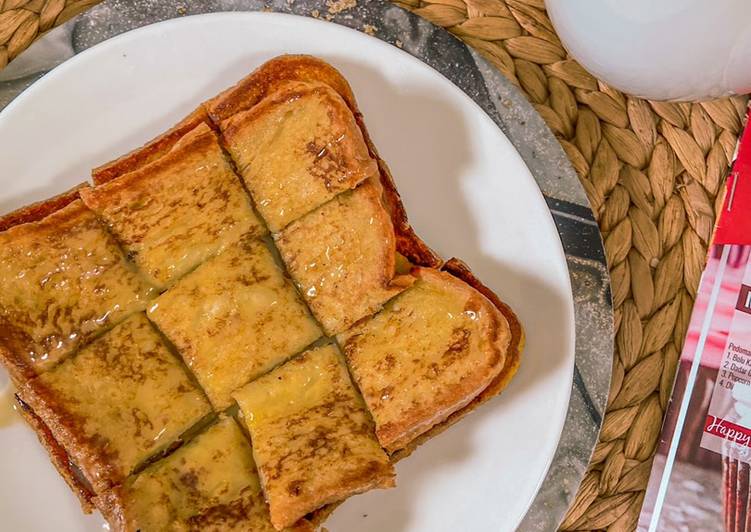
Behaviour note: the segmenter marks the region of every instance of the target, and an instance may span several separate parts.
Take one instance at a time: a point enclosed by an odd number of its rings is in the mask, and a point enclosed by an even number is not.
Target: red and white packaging
[[[679,362],[673,391],[660,438],[639,523],[639,530],[679,530],[751,532],[751,181],[751,128],[747,127],[742,137],[727,185],[723,209],[719,216],[705,270],[702,277],[684,346]]]

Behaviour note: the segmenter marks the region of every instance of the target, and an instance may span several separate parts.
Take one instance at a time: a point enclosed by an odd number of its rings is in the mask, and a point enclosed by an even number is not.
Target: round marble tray
[[[73,23],[56,31],[72,44],[72,52],[78,52],[124,31],[181,15],[230,10],[255,11],[264,9],[320,17],[366,32],[401,48],[433,67],[469,95],[503,131],[519,152],[538,183],[550,208],[566,253],[576,309],[576,360],[571,397],[566,420],[559,446],[542,487],[519,528],[526,530],[555,528],[575,493],[596,441],[607,396],[612,356],[612,315],[607,272],[600,237],[579,181],[555,138],[521,93],[478,55],[448,33],[386,2],[372,2],[337,12],[331,3],[306,0],[289,3],[285,1],[268,4],[250,1],[183,2],[177,3],[132,2],[125,4],[107,1],[87,13]],[[39,73],[0,85],[0,104],[7,101]],[[51,59],[71,54],[63,45],[50,54]]]

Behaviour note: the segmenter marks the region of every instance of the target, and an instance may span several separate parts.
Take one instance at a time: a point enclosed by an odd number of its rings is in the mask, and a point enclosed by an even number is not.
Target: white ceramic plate
[[[463,258],[483,280],[516,310],[527,330],[528,341],[520,372],[507,391],[443,434],[429,442],[398,466],[398,488],[352,497],[326,522],[330,531],[400,531],[513,530],[534,498],[556,448],[569,400],[574,359],[573,301],[565,259],[554,223],[536,183],[510,142],[470,98],[431,68],[388,44],[334,24],[286,15],[259,13],[210,14],[173,20],[127,33],[78,55],[44,77],[0,113],[0,213],[52,195],[86,179],[90,169],[145,142],[173,124],[202,101],[238,80],[264,61],[281,53],[310,53],[322,57],[340,69],[352,85],[380,153],[391,166],[416,232],[443,255]],[[83,516],[77,502],[53,468],[31,430],[15,414],[0,429],[0,521],[4,530],[98,531],[104,523],[99,515]]]

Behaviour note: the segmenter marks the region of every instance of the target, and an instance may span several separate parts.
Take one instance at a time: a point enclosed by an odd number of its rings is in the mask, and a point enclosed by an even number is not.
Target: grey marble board
[[[472,98],[491,118],[515,146],[535,178],[548,204],[566,254],[575,306],[576,346],[570,403],[560,442],[544,482],[520,526],[519,530],[555,530],[573,499],[584,474],[599,433],[608,393],[613,351],[613,317],[609,281],[602,240],[585,195],[576,175],[555,137],[521,92],[480,56],[446,31],[386,1],[276,0],[187,0],[183,1],[133,0],[107,0],[44,37],[0,74],[0,109],[47,71],[76,53],[123,32],[156,22],[187,15],[224,11],[271,11],[316,17],[362,31],[401,48],[437,70]]]

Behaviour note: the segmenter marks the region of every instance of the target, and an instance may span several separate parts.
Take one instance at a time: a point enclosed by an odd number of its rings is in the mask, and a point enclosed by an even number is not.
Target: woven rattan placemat
[[[608,409],[590,468],[562,528],[624,530],[635,529],[679,355],[698,284],[717,208],[718,194],[723,184],[742,124],[748,99],[741,97],[695,103],[664,103],[647,101],[621,93],[594,78],[566,54],[544,10],[544,0],[396,0],[398,4],[445,28],[479,51],[524,91],[559,139],[581,179],[603,234],[611,274],[616,324],[616,355]],[[93,0],[0,0],[0,69],[42,34],[99,1]]]

